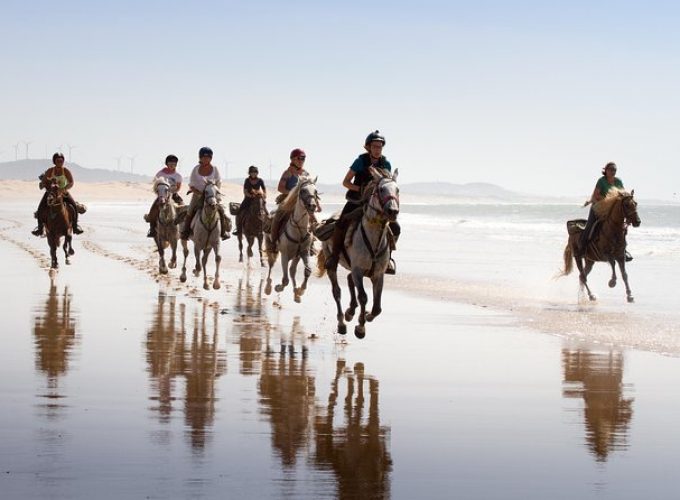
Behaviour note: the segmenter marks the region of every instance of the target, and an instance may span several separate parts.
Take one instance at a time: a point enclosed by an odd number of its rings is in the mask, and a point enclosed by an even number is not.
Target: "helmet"
[[[57,152],[53,154],[52,159],[53,163],[56,163],[57,158],[61,158],[63,161],[64,157],[63,153],[59,152]]]
[[[213,157],[213,152],[211,148],[207,147],[201,147],[199,151],[199,158],[205,156]]]
[[[290,159],[292,159],[296,157],[305,156],[306,156],[305,152],[301,149],[299,148],[295,148],[297,149],[292,150],[290,154]]]
[[[248,170],[248,172],[249,174],[254,172],[255,173],[259,173],[258,167],[251,165]]]
[[[384,136],[380,134],[379,130],[374,130],[376,131],[372,132],[366,137],[365,142],[365,146],[367,146],[372,142],[377,141],[382,142],[383,146],[387,143],[386,142]]]
[[[178,161],[178,157],[172,154],[171,154],[166,157],[165,162],[166,165],[171,162],[177,163]]]

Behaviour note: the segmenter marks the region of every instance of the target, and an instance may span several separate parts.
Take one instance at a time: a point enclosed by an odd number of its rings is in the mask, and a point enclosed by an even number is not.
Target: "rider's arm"
[[[289,176],[286,174],[288,174],[288,170],[286,170],[282,175],[281,177],[277,188],[279,192],[283,194],[287,194],[289,192],[286,188],[286,183]]]
[[[71,173],[68,169],[64,169],[64,173],[67,180],[67,183],[64,189],[67,191],[71,189],[74,185],[74,180]]]
[[[343,180],[342,185],[347,189],[353,191],[360,192],[361,190],[360,186],[352,184],[352,182],[350,182],[354,179],[355,173],[350,167]]]
[[[594,203],[599,201],[603,198],[602,197],[600,193],[599,186],[598,188],[597,184],[591,196],[591,200],[590,198],[591,203]]]

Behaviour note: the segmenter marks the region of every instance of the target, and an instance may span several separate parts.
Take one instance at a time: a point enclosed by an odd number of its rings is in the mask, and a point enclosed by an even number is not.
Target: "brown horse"
[[[69,257],[75,253],[72,247],[72,215],[69,207],[64,201],[64,191],[60,188],[56,182],[52,182],[47,188],[47,205],[44,214],[38,214],[44,217],[46,231],[46,235],[50,249],[51,261],[51,269],[58,269],[57,250],[61,242],[61,238],[64,237],[63,249],[65,253],[65,262],[68,266],[70,263]]]
[[[635,302],[630,289],[625,264],[626,242],[625,237],[628,225],[639,226],[641,221],[637,211],[637,203],[633,198],[634,191],[628,192],[613,188],[604,199],[592,206],[598,218],[598,226],[595,234],[589,242],[584,256],[578,252],[580,234],[583,229],[574,220],[567,223],[569,235],[568,242],[564,251],[564,269],[559,276],[565,276],[571,273],[574,260],[578,268],[581,287],[585,287],[591,301],[596,300],[596,296],[590,291],[587,282],[587,277],[595,262],[608,262],[612,269],[612,276],[608,284],[611,289],[616,285],[616,279],[615,263],[618,263],[625,286],[628,302]]]
[[[247,251],[247,255],[249,259],[253,257],[253,247],[255,239],[257,239],[261,266],[264,267],[265,263],[262,255],[263,233],[264,222],[268,215],[265,198],[259,196],[252,198],[248,206],[240,216],[243,220],[241,225],[242,229],[238,234],[239,252],[239,262],[243,262],[243,236],[245,236],[248,244]]]

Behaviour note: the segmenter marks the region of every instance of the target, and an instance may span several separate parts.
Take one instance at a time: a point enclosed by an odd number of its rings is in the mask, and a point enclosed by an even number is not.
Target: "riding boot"
[[[242,232],[243,220],[243,216],[240,210],[236,216],[236,230],[231,234],[239,236]]]
[[[226,239],[230,238],[231,224],[232,226],[231,220],[225,213],[223,208],[218,204],[218,211],[220,216],[221,226],[221,234],[220,236],[222,240],[226,240]]]
[[[42,236],[43,232],[44,225],[41,219],[38,219],[38,224],[37,226],[31,233],[36,236]]]
[[[633,260],[633,256],[626,250],[625,249],[624,259],[625,257],[625,262],[629,262]]]
[[[83,229],[79,226],[78,221],[78,212],[75,206],[76,205],[71,205],[72,211],[73,220],[72,223],[72,229],[74,234],[81,234],[83,233]]]

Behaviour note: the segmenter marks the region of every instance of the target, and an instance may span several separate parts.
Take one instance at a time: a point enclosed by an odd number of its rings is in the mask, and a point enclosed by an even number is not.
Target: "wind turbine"
[[[67,145],[69,151],[68,156],[68,162],[71,163],[72,157],[72,150],[78,147],[76,146],[68,144]]]
[[[22,141],[25,145],[26,159],[29,159],[29,145],[32,144],[32,141]]]
[[[133,174],[134,172],[134,161],[136,157],[136,155],[134,156],[128,156],[127,158],[129,159],[130,163],[130,173]]]
[[[18,161],[18,154],[19,146],[21,143],[22,142],[18,142],[13,146],[15,149],[15,160]]]
[[[119,157],[114,157],[114,161],[115,159],[117,162],[117,171],[120,171],[121,169],[121,163],[123,156],[117,156]]]

